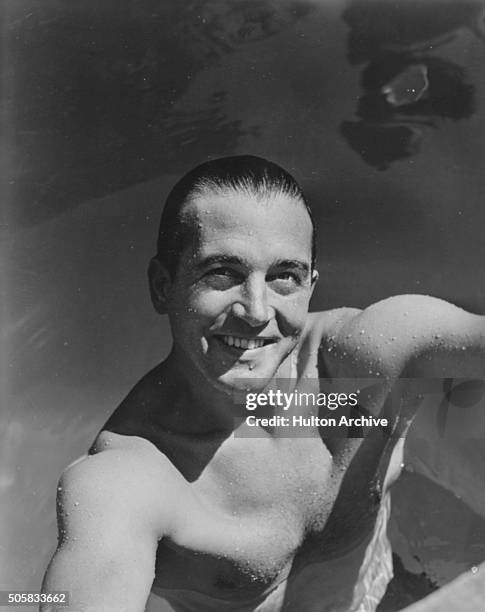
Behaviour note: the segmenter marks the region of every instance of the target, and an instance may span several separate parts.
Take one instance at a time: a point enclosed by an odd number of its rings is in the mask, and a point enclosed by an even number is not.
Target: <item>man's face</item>
[[[239,191],[208,191],[185,205],[184,216],[195,230],[194,238],[181,253],[175,277],[169,284],[166,303],[174,340],[175,352],[183,355],[183,361],[194,365],[210,383],[223,390],[248,389],[248,379],[261,389],[271,380],[280,365],[297,344],[306,321],[312,289],[311,252],[312,224],[303,204],[291,197],[277,193],[261,198]]]

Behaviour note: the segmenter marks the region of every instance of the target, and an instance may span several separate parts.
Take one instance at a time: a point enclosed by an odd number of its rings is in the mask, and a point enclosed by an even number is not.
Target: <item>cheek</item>
[[[232,303],[228,295],[222,292],[202,290],[200,291],[194,291],[190,296],[188,302],[188,307],[195,313],[208,320],[213,320],[220,316],[223,316]]]
[[[310,296],[307,292],[289,300],[280,311],[287,325],[292,331],[292,333],[298,333],[302,331],[307,319]]]
[[[179,325],[183,324],[192,327],[209,325],[216,321],[219,317],[224,316],[230,304],[228,299],[220,292],[196,290],[192,291],[181,292],[173,297],[171,308]]]

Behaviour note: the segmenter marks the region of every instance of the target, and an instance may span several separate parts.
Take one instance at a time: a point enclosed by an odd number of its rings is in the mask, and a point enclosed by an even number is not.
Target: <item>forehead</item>
[[[219,191],[209,190],[195,197],[185,206],[183,214],[184,222],[190,225],[194,239],[192,243],[192,249],[202,256],[217,252],[228,254],[256,255],[279,258],[284,256],[307,259],[311,257],[312,224],[304,203],[292,197],[278,192],[261,195],[228,189]]]

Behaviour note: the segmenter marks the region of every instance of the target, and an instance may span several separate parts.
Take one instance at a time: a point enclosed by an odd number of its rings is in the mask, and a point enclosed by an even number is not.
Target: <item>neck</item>
[[[170,410],[166,415],[165,428],[177,433],[198,434],[211,434],[227,432],[231,432],[241,420],[248,416],[245,404],[245,392],[219,388],[205,377],[192,363],[181,350],[174,346],[169,356],[163,365],[163,372],[169,399]],[[282,376],[281,371],[286,365],[289,358],[281,364],[276,375]]]
[[[218,388],[207,380],[202,374],[186,357],[183,352],[174,347],[165,363],[166,371],[166,377],[173,408],[170,412],[174,417],[173,427],[174,431],[190,433],[214,433],[233,430],[235,425],[235,419],[243,414],[244,406],[235,402],[231,393]]]

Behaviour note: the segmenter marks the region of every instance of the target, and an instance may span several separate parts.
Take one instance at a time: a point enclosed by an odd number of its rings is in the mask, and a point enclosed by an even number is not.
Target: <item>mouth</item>
[[[219,335],[215,336],[223,345],[240,350],[250,350],[257,349],[276,342],[276,338],[264,337],[258,337],[252,338],[230,335]]]

